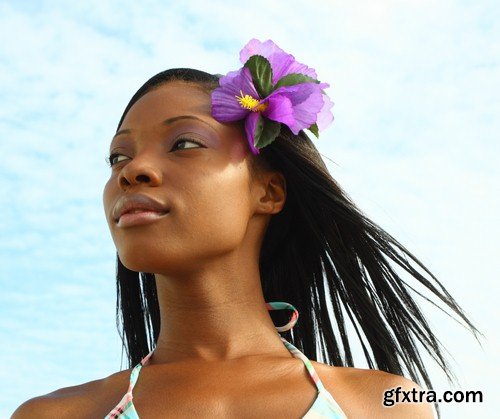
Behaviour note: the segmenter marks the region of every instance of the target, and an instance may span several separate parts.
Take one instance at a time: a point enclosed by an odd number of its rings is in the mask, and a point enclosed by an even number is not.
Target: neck
[[[150,361],[151,365],[184,361],[226,361],[249,356],[277,356],[290,357],[290,353],[283,344],[266,307],[262,291],[258,266],[254,265],[228,262],[221,264],[219,259],[216,268],[208,267],[186,274],[173,276],[160,274],[155,274],[161,321],[160,332],[155,350]]]

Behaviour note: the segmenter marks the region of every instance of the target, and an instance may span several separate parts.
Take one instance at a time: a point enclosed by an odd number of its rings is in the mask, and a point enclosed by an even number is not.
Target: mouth
[[[116,222],[117,227],[121,228],[142,225],[149,224],[163,218],[168,215],[170,211],[162,211],[164,212],[149,210],[136,210],[122,214]]]

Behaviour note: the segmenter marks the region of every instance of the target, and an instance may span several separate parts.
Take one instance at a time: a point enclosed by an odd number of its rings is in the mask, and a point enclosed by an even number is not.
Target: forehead
[[[221,155],[225,153],[233,159],[239,161],[247,155],[253,156],[247,142],[241,121],[222,123],[216,120],[212,116],[211,95],[208,89],[198,84],[180,81],[172,81],[164,84],[148,92],[135,102],[126,114],[122,123],[110,144],[110,151],[118,142],[127,141],[135,141],[144,142],[151,134],[158,133],[158,139],[163,131],[171,129],[175,131],[172,120],[182,120],[177,117],[189,117],[181,121],[190,121],[190,129],[196,129],[198,133],[203,128],[203,134],[212,140],[211,144],[214,150],[220,151]],[[118,135],[122,133],[132,135]]]
[[[172,81],[159,86],[144,95],[130,108],[125,117],[120,128],[127,128],[130,126],[156,124],[166,119],[180,115],[187,114],[195,115],[212,119],[211,112],[211,102],[210,93],[201,86],[193,83],[189,83],[181,81]]]

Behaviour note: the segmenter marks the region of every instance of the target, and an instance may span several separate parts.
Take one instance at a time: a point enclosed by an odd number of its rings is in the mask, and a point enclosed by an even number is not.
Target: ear
[[[283,208],[286,201],[286,180],[282,173],[275,171],[261,173],[257,190],[259,195],[257,197],[258,201],[257,206],[257,213],[270,214],[275,214],[280,212]]]

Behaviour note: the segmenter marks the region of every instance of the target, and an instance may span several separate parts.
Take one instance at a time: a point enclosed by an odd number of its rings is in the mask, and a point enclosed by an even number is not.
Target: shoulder
[[[51,417],[54,417],[55,413],[52,402],[49,397],[43,396],[39,396],[30,399],[21,404],[14,412],[11,417],[11,419],[26,419],[36,417],[43,419]]]
[[[115,400],[120,394],[126,392],[123,371],[111,375],[105,378],[91,381],[77,385],[59,389],[47,394],[31,398],[20,405],[12,414],[11,419],[25,419],[37,417],[37,419],[72,418],[83,417],[82,412],[94,412],[97,406],[106,406],[106,403],[115,403],[108,411],[120,400]],[[101,417],[105,417],[106,412]],[[114,388],[115,391],[109,391]]]
[[[421,397],[422,388],[413,381],[401,376],[378,370],[343,367],[335,367],[323,364],[321,377],[325,386],[342,408],[348,417],[393,418],[414,418],[431,419],[435,418],[432,404],[426,402],[425,396]]]

